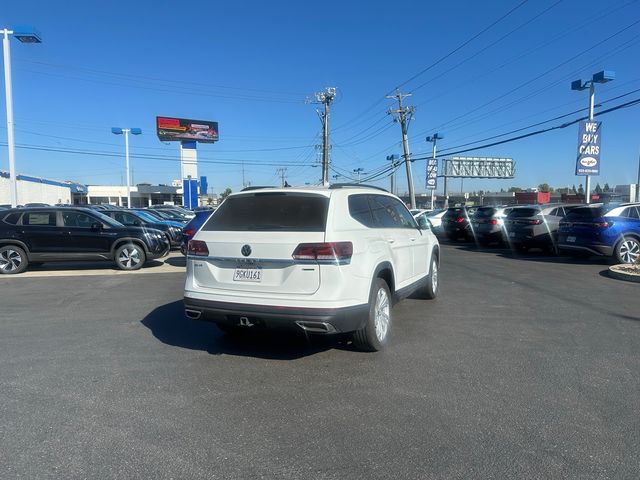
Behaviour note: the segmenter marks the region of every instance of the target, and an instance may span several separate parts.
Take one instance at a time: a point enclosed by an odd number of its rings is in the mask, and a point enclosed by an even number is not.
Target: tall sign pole
[[[437,187],[437,169],[438,165],[437,158],[437,139],[443,139],[444,137],[438,133],[434,133],[434,135],[426,137],[426,141],[432,143],[432,158],[428,160],[427,167],[427,174],[426,176],[427,188],[431,189],[431,208],[434,209],[435,197],[435,191]]]
[[[413,118],[415,107],[411,106],[409,107],[403,106],[403,99],[412,95],[410,94],[402,94],[398,90],[395,95],[385,97],[398,100],[398,109],[390,109],[387,113],[394,116],[394,121],[399,122],[401,127],[404,162],[406,167],[407,179],[411,208],[415,209],[416,205],[411,163],[411,155],[408,142],[408,124]]]

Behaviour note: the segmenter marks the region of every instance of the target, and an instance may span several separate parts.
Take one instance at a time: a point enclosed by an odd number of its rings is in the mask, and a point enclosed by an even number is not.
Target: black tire
[[[621,264],[631,264],[637,261],[640,257],[640,240],[634,237],[624,237],[616,245],[614,251],[614,259]]]
[[[143,247],[134,243],[126,243],[116,249],[114,257],[115,262],[119,269],[127,271],[139,270],[144,264],[146,260],[146,256]]]
[[[391,313],[392,302],[390,290],[386,282],[381,278],[375,278],[370,292],[369,303],[369,313],[367,321],[363,328],[354,332],[352,337],[354,346],[360,350],[370,352],[382,350],[387,344],[392,323],[392,317]],[[386,324],[383,318],[385,312],[381,312],[378,323],[376,313],[381,310],[386,311]]]
[[[429,273],[427,276],[427,281],[426,285],[421,288],[418,293],[421,298],[428,299],[434,299],[437,297],[439,289],[439,258],[437,254],[433,254],[431,259],[431,263]]]
[[[29,263],[26,253],[22,248],[12,245],[0,246],[0,274],[16,274],[24,272],[27,268]]]

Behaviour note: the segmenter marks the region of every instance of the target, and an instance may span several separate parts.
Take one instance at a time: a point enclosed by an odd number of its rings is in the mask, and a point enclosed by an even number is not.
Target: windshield
[[[320,195],[301,193],[278,193],[261,192],[253,194],[246,194],[227,198],[206,223],[202,230],[243,231],[289,231],[322,232],[325,228],[329,198]]]
[[[146,212],[140,211],[135,211],[135,214],[139,216],[141,218],[147,221],[154,223],[158,222],[159,220],[158,218],[151,215]]]

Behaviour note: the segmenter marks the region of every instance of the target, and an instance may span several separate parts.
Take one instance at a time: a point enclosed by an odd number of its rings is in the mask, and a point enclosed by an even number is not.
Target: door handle
[[[410,241],[415,241],[416,239],[416,237],[412,237],[411,239],[410,237]]]

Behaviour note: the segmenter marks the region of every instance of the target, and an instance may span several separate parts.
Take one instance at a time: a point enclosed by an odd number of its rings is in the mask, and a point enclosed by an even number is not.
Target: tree
[[[548,192],[553,193],[554,191],[555,190],[551,187],[550,187],[548,183],[543,183],[539,185],[538,186],[538,191],[543,192]]]
[[[594,189],[595,193],[597,194],[601,194],[603,191],[599,183],[597,183]]]
[[[220,200],[222,201],[228,197],[232,192],[231,188],[227,187],[220,195]]]
[[[508,192],[512,193],[516,192],[514,193],[522,192],[522,188],[513,186],[508,189]]]
[[[575,184],[573,184],[572,188],[572,192],[573,194],[577,194],[577,190]]]
[[[611,189],[608,183],[605,183],[603,190],[605,192],[610,192],[611,190]]]
[[[584,194],[584,189],[582,184],[579,184],[578,190],[577,193],[581,195]]]
[[[505,192],[504,188],[501,188],[500,191],[500,193],[505,193]]]

